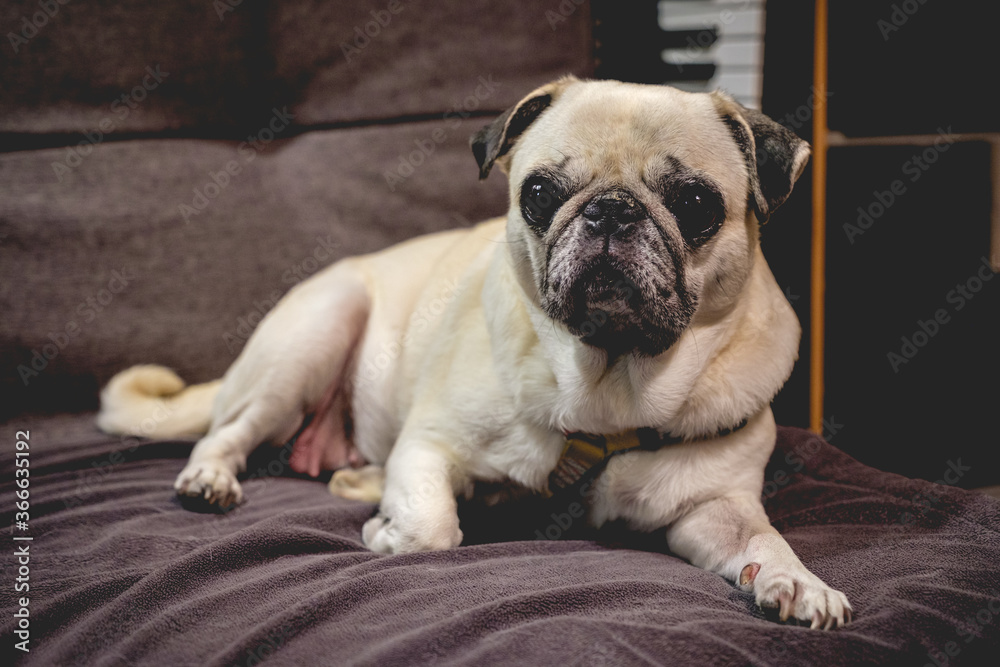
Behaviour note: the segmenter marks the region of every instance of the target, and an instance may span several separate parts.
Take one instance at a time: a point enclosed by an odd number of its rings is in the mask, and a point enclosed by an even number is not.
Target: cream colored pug
[[[363,542],[375,552],[396,553],[454,548],[462,542],[455,497],[469,493],[474,483],[507,481],[543,493],[571,432],[612,435],[643,428],[662,433],[663,444],[608,457],[589,495],[589,518],[594,525],[621,518],[640,531],[667,527],[669,550],[754,592],[757,603],[824,629],[845,623],[852,613],[846,597],[810,573],[770,523],[760,500],[764,472],[777,435],[769,403],[789,375],[796,357],[801,329],[759,249],[759,225],[786,199],[809,157],[808,145],[782,126],[718,93],[693,94],[666,87],[567,78],[536,89],[472,139],[482,178],[497,164],[509,175],[511,205],[506,218],[414,239],[375,254],[342,260],[291,290],[265,318],[222,381],[189,387],[165,367],[139,366],[117,375],[104,391],[99,426],[111,432],[129,431],[165,402],[167,414],[153,436],[206,432],[176,482],[176,493],[226,505],[242,499],[237,476],[255,446],[297,438],[291,464],[309,473],[370,463],[385,467],[380,512],[363,526]]]

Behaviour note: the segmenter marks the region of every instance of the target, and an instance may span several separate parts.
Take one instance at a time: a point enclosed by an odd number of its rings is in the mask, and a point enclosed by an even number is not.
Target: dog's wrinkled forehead
[[[633,86],[612,82],[594,82],[569,87],[555,104],[525,131],[523,139],[511,162],[511,174],[515,180],[541,165],[555,167],[576,181],[607,181],[611,184],[641,181],[651,182],[678,164],[717,179],[730,196],[745,196],[746,166],[740,151],[709,97],[662,86]]]
[[[710,179],[728,202],[746,198],[747,208],[762,223],[786,200],[809,158],[809,144],[759,111],[745,108],[723,93],[689,93],[665,86],[630,84],[612,81],[584,81],[569,76],[538,88],[471,137],[471,146],[479,168],[480,178],[486,178],[496,163],[511,176],[512,191],[534,168],[544,168],[576,180],[579,188],[599,179],[610,186],[643,182],[650,186],[658,171],[679,165],[696,176]]]

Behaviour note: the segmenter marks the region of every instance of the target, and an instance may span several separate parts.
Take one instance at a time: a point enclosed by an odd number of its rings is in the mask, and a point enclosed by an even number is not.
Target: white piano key
[[[733,65],[761,68],[763,64],[763,44],[760,40],[743,38],[729,39],[723,38],[707,49],[701,49],[694,46],[677,49],[665,49],[662,54],[665,62],[677,65],[700,63],[713,63],[722,67]]]
[[[722,73],[707,81],[671,81],[666,83],[672,87],[691,92],[707,92],[718,89],[722,89],[746,106],[760,108],[761,87],[761,77],[752,73]]]
[[[713,1],[690,1],[662,0],[659,4],[659,25],[664,30],[695,30],[715,28],[727,34],[762,34],[764,29],[763,17],[764,13],[763,2],[753,0]]]
[[[670,82],[670,86],[689,92],[698,92],[702,93],[709,92],[720,88],[720,86],[716,85],[715,80],[704,82],[695,82],[691,81],[683,82]],[[735,95],[731,91],[726,90],[737,102],[749,108],[760,109],[760,104],[761,100],[759,95]]]
[[[669,82],[670,86],[689,92],[709,92],[717,88],[708,81],[679,81],[677,82]]]
[[[754,71],[724,71],[717,71],[716,75],[710,82],[713,87],[722,89],[735,97],[756,99],[761,95],[762,73]]]
[[[743,105],[759,109],[762,91],[765,14],[765,0],[662,0],[659,4],[659,24],[663,30],[701,30],[714,29],[719,37],[709,49],[702,49],[695,46],[664,50],[662,55],[665,62],[675,65],[715,64],[715,75],[708,81],[668,81],[670,85],[693,92],[705,92],[722,88]]]

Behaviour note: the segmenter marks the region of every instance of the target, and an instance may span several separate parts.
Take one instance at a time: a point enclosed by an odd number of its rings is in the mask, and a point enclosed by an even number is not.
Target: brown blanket
[[[226,516],[182,510],[170,487],[190,448],[190,442],[129,440],[99,434],[85,414],[5,424],[4,443],[15,442],[15,429],[30,429],[30,515],[28,535],[30,555],[29,593],[11,594],[17,566],[10,555],[5,560],[3,635],[7,650],[16,642],[18,596],[29,596],[29,654],[14,650],[24,665],[206,665],[405,664],[789,664],[986,664],[1000,647],[1000,503],[987,496],[891,475],[861,465],[806,431],[783,427],[767,476],[766,506],[773,521],[810,569],[851,598],[856,620],[843,630],[824,632],[778,623],[736,587],[667,553],[662,535],[633,536],[614,526],[589,540],[537,539],[574,530],[567,517],[527,501],[491,513],[470,505],[462,515],[468,545],[446,552],[383,557],[364,550],[359,532],[374,506],[332,497],[323,483],[294,476],[282,462],[282,450],[263,451],[252,457],[244,486],[248,502]],[[2,507],[14,506],[14,456],[3,456]]]

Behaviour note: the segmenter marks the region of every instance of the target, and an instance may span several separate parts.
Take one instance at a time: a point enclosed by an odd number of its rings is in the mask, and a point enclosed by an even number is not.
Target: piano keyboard
[[[665,33],[662,55],[668,79],[663,82],[689,91],[702,92],[722,88],[747,107],[760,108],[762,90],[765,4],[765,0],[660,0],[659,5],[659,26]]]

